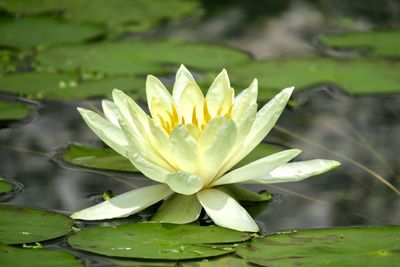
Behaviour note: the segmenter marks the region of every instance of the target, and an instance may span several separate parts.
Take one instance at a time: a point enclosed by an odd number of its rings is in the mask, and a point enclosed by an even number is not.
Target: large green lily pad
[[[1,244],[0,245],[0,266],[28,266],[55,267],[53,266],[62,267],[71,267],[82,266],[84,265],[71,254],[66,252],[64,252],[46,249],[17,248]]]
[[[42,73],[40,72],[32,72],[28,73],[12,74],[0,77],[0,91],[9,93],[34,99],[55,99],[62,100],[83,99],[91,97],[100,97],[109,96],[114,88],[118,88],[128,93],[132,93],[133,96],[140,94],[140,89],[144,87],[144,81],[140,79],[128,77],[126,78],[106,78],[98,80],[88,80],[80,81],[76,75],[70,74]]]
[[[68,239],[69,244],[74,248],[100,254],[109,256],[152,259],[164,259],[173,260],[180,259],[203,258],[212,256],[223,255],[235,251],[229,244],[222,245],[219,243],[231,243],[244,241],[251,238],[251,234],[214,226],[179,225],[150,223],[140,223],[138,224],[130,224],[114,227],[93,227],[79,231]],[[212,245],[218,243],[220,245]]]
[[[255,62],[229,67],[228,70],[233,85],[240,85],[244,88],[255,78],[259,78],[259,98],[263,99],[270,98],[283,88],[291,86],[295,86],[297,90],[323,83],[333,83],[339,86],[349,93],[354,94],[395,93],[400,92],[400,63],[396,62],[381,60],[354,59],[342,60],[316,57],[316,58],[283,59],[267,60],[259,62]]]
[[[25,0],[21,1],[15,0],[4,0],[0,2],[0,8],[4,9],[12,13],[33,15],[48,12],[58,12],[62,11],[63,18],[73,21],[94,23],[107,25],[111,27],[122,26],[128,24],[132,26],[131,30],[145,30],[164,19],[177,19],[187,15],[198,9],[198,5],[197,1],[189,0],[154,0],[150,3],[146,0],[99,0],[95,1],[87,0],[61,0],[57,1],[51,0]]]
[[[367,267],[384,266],[392,266],[396,262],[400,262],[400,227],[380,227],[348,228],[309,230],[277,234],[268,236],[255,238],[249,243],[240,245],[237,249],[237,254],[251,262],[263,266],[269,266],[273,267],[278,266],[350,266],[354,267],[363,266]]]
[[[30,107],[26,104],[18,102],[10,102],[4,101],[0,99],[0,122],[3,121],[14,121],[23,119],[27,117],[29,113],[30,109]]]
[[[92,38],[100,34],[101,32],[98,28],[93,26],[67,23],[63,23],[49,18],[24,18],[20,19],[0,21],[0,45],[13,47],[21,49],[25,49],[42,45],[57,44],[79,42]]]
[[[78,143],[70,143],[68,146],[62,157],[67,163],[83,167],[106,170],[118,171],[137,172],[138,170],[131,164],[129,160],[123,157],[110,148],[89,147]],[[281,147],[271,144],[261,143],[248,155],[235,166],[239,167],[271,154],[281,151]]]
[[[58,213],[40,210],[21,207],[0,205],[0,243],[7,244],[18,244],[36,242],[56,238],[64,235],[68,233],[72,230],[73,220],[66,216]]]
[[[345,49],[357,49],[366,50],[372,54],[376,56],[389,57],[400,57],[400,30],[375,30],[377,31],[355,32],[349,32],[341,34],[325,34],[318,37],[318,39],[323,45],[334,48]]]
[[[150,41],[134,40],[136,41],[112,42],[74,46],[55,47],[41,53],[37,57],[37,61],[45,67],[49,67],[62,70],[79,70],[112,74],[140,74],[145,75],[149,74],[166,73],[171,71],[163,65],[168,64],[173,65],[173,72],[178,68],[181,63],[193,68],[203,70],[219,70],[231,64],[236,64],[249,60],[248,56],[244,53],[227,47],[205,44],[199,44],[171,41]]]
[[[14,186],[13,185],[13,184],[4,179],[5,178],[0,177],[0,196],[3,193],[7,193],[12,191]]]

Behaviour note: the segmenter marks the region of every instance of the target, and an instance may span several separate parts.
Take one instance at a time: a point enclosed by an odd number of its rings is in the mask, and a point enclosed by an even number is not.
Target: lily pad
[[[400,92],[400,63],[396,62],[381,60],[355,59],[343,60],[316,57],[316,58],[280,59],[262,61],[238,65],[228,68],[229,74],[233,85],[240,85],[244,88],[255,78],[259,78],[259,99],[266,99],[270,98],[283,88],[290,86],[296,86],[296,90],[303,89],[315,85],[325,83],[334,83],[350,94],[396,93]]]
[[[63,18],[73,21],[103,24],[113,27],[120,27],[127,24],[135,26],[128,29],[136,31],[145,30],[165,19],[177,19],[183,17],[192,13],[200,8],[197,1],[189,0],[153,0],[150,5],[147,0],[112,0],[114,1],[102,0],[93,1],[89,0],[63,0],[59,1],[45,0],[26,0],[22,1],[8,0],[4,0],[0,2],[1,8],[11,13],[33,15],[48,12],[58,12],[62,11]]]
[[[68,233],[72,230],[73,220],[66,216],[58,213],[40,210],[21,207],[0,205],[0,243],[7,244],[18,244],[36,242],[56,238],[64,235]]]
[[[7,193],[12,191],[14,186],[13,185],[13,184],[4,179],[5,178],[0,177],[0,196],[3,193]]]
[[[84,265],[71,254],[66,252],[64,252],[46,249],[40,249],[18,248],[0,244],[0,266],[30,266],[53,267],[55,266],[60,267],[73,267],[82,266]]]
[[[129,160],[123,157],[110,148],[99,148],[86,146],[76,143],[71,143],[63,155],[63,160],[71,164],[79,166],[97,169],[109,170],[116,171],[122,171],[135,172],[139,171],[132,165]]]
[[[166,73],[170,70],[163,65],[168,64],[173,65],[175,69],[182,63],[189,67],[201,70],[219,70],[226,66],[233,64],[241,63],[249,60],[249,56],[240,51],[226,47],[207,44],[198,44],[173,41],[153,41],[133,40],[135,41],[112,42],[108,42],[75,46],[69,46],[55,47],[41,53],[37,57],[37,61],[45,67],[49,67],[65,71],[78,70],[111,74],[140,74],[144,75],[162,73]]]
[[[27,105],[23,103],[15,103],[4,101],[0,99],[0,123],[1,125],[1,121],[15,121],[23,119],[27,117],[29,113],[30,109],[31,108]]]
[[[22,18],[24,19],[6,20],[0,22],[0,45],[24,49],[35,47],[42,45],[70,43],[85,41],[100,34],[102,32],[95,26],[66,23],[61,22],[48,18]]]
[[[400,57],[400,30],[375,30],[377,31],[355,32],[349,32],[341,34],[325,34],[318,37],[319,42],[326,46],[333,48],[344,49],[356,49],[365,50],[373,55],[377,56],[386,57]]]
[[[0,91],[22,96],[33,99],[53,99],[62,100],[83,99],[91,97],[102,97],[111,95],[112,89],[118,88],[134,95],[144,86],[144,81],[141,79],[126,77],[128,78],[106,78],[98,80],[86,80],[82,81],[74,75],[70,74],[42,73],[40,72],[29,72],[31,73],[11,74],[0,77]]]
[[[130,224],[114,227],[94,227],[81,230],[69,238],[68,241],[71,246],[78,249],[109,256],[122,257],[152,259],[160,259],[173,260],[182,259],[203,258],[231,253],[235,250],[231,245],[222,243],[231,243],[244,241],[251,238],[251,234],[236,231],[215,226],[178,225],[168,224],[146,223],[140,223],[138,224]]]
[[[67,163],[83,167],[106,170],[116,171],[137,172],[138,170],[131,164],[129,160],[123,157],[110,148],[102,148],[86,146],[78,143],[70,143],[68,146],[62,157]],[[248,155],[235,166],[239,167],[266,156],[267,155],[281,151],[281,147],[271,144],[261,143]]]
[[[254,238],[250,243],[240,245],[237,249],[237,254],[251,262],[263,266],[343,266],[392,266],[396,262],[400,262],[400,227],[366,227],[364,228],[348,228],[330,229],[310,230],[289,232]]]

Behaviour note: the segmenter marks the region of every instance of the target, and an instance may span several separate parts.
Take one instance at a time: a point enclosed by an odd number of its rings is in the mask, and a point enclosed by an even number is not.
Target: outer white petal
[[[127,192],[117,196],[109,200],[83,210],[74,213],[70,216],[75,219],[88,220],[99,220],[125,217],[138,212],[150,206],[163,199],[172,193],[168,186],[163,184],[157,184]]]
[[[149,161],[137,153],[129,153],[127,154],[128,158],[135,167],[147,177],[155,181],[159,182],[164,183],[165,179],[165,178],[170,172],[171,171],[164,168]]]
[[[234,166],[257,146],[265,137],[273,127],[284,109],[290,97],[294,87],[290,87],[283,90],[265,105],[257,112],[256,117],[253,124],[251,129],[246,138],[241,145],[240,149],[237,149],[237,153],[232,154],[231,158],[223,165],[222,171],[225,172],[232,168]]]
[[[198,145],[200,152],[200,160],[201,168],[199,172],[206,186],[214,178],[228,154],[231,150],[235,143],[237,131],[234,122],[230,119],[226,119],[222,117],[216,117],[208,123],[198,141]]]
[[[176,173],[171,173],[167,175],[165,179],[165,183],[175,192],[185,195],[191,195],[199,191],[203,186],[203,182],[200,177],[194,174],[183,172],[174,172]]]
[[[170,152],[177,164],[180,170],[187,172],[194,173],[197,171],[198,163],[198,151],[197,142],[184,125],[177,125],[173,130],[170,135],[169,142],[170,148]]]
[[[163,223],[183,224],[192,222],[198,219],[199,216],[202,209],[202,207],[196,196],[192,195],[188,196],[179,194],[174,194],[167,200],[163,203],[151,220]]]
[[[201,204],[204,208],[206,212],[214,222],[216,224],[220,226],[240,231],[253,232],[258,232],[258,226],[244,208],[237,202],[231,197],[227,194],[219,190],[215,189],[208,189],[200,191],[196,194]]]
[[[235,99],[234,108],[232,116],[233,121],[238,121],[241,117],[244,112],[249,108],[249,106],[256,104],[258,92],[258,80],[254,79],[252,83],[250,84],[249,88],[243,91],[240,95],[240,97],[236,97]]]
[[[117,127],[113,124],[96,113],[86,109],[82,108],[78,108],[78,110],[85,121],[91,130],[104,142],[114,150],[123,156],[126,157],[127,152],[130,151],[126,138],[124,134],[121,129]]]
[[[107,100],[103,100],[102,102],[102,106],[104,114],[107,120],[108,120],[116,126],[119,127],[119,125],[118,121],[120,117],[119,111],[115,104],[111,101]]]
[[[300,181],[309,177],[317,175],[328,171],[341,165],[339,162],[332,160],[315,159],[311,160],[295,162],[285,164],[262,176],[257,179],[252,180],[251,182],[258,183],[268,184],[288,182]]]
[[[214,182],[213,182],[212,186],[228,184],[243,182],[253,179],[257,178],[275,169],[279,166],[286,163],[301,153],[301,150],[295,149],[291,149],[272,154],[260,159],[232,171],[219,178]]]
[[[173,87],[172,96],[175,102],[175,103],[179,103],[180,96],[182,92],[185,88],[188,82],[196,83],[192,75],[182,63],[176,74],[175,82]]]

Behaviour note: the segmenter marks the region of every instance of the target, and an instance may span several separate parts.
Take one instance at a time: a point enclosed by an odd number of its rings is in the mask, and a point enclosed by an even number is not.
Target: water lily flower
[[[132,164],[147,177],[157,183],[152,185],[124,193],[94,206],[74,213],[70,216],[75,219],[88,220],[96,220],[125,217],[138,212],[166,198],[166,200],[151,220],[155,221],[180,224],[193,222],[199,218],[202,207],[216,225],[241,231],[258,232],[258,227],[247,211],[236,201],[256,194],[243,188],[232,186],[237,183],[256,183],[267,184],[298,181],[322,173],[340,165],[337,161],[319,159],[294,162],[289,162],[302,151],[295,149],[290,149],[266,156],[247,165],[231,170],[235,165],[255,148],[271,130],[282,112],[293,91],[293,87],[284,89],[257,112],[257,103],[258,83],[256,78],[249,87],[236,96],[225,69],[216,77],[205,97],[189,71],[182,65],[178,70],[171,95],[165,87],[156,77],[149,75],[146,81],[146,94],[150,115],[144,112],[138,104],[120,90],[113,89],[113,102],[106,100],[102,102],[104,117],[87,109],[77,108],[87,124],[98,137],[118,153],[129,159]]]

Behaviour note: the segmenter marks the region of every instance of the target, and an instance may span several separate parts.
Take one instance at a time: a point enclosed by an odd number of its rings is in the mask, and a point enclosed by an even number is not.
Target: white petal
[[[200,152],[200,158],[201,168],[199,172],[205,184],[208,184],[215,176],[231,150],[235,143],[237,130],[234,122],[230,119],[226,119],[222,117],[216,117],[208,123],[198,141],[198,145]]]
[[[165,179],[165,183],[175,192],[185,195],[191,195],[199,191],[203,186],[203,182],[200,177],[194,174],[183,172],[174,172],[176,173],[171,173],[167,175]]]
[[[126,157],[127,152],[130,150],[125,136],[121,129],[117,127],[113,124],[96,113],[86,109],[78,108],[78,110],[85,121],[91,130],[104,142],[114,150],[123,156]]]
[[[104,114],[107,120],[108,120],[116,126],[119,127],[119,125],[118,120],[120,116],[119,111],[115,104],[111,101],[107,100],[103,100],[102,102],[102,106]]]
[[[174,194],[167,200],[163,203],[151,220],[163,223],[183,224],[192,222],[198,219],[199,216],[202,209],[202,207],[200,203],[195,195],[188,196],[179,194]]]
[[[184,118],[186,123],[194,123],[192,119],[193,119],[193,112],[196,112],[196,118],[200,123],[203,119],[203,115],[204,97],[202,92],[196,83],[192,82],[189,82],[181,93],[178,104],[180,113]]]
[[[147,177],[155,181],[162,183],[165,181],[165,177],[170,173],[170,170],[164,168],[149,161],[137,153],[128,153],[127,156],[128,158],[135,167]]]
[[[158,78],[155,77],[151,75],[147,75],[146,86],[146,93],[148,106],[153,118],[157,117],[157,115],[153,109],[152,104],[155,101],[161,105],[162,109],[166,112],[171,112],[171,106],[174,102],[169,92],[168,91]]]
[[[285,164],[262,176],[257,179],[255,179],[251,182],[267,184],[279,183],[288,182],[300,181],[309,177],[317,175],[328,171],[341,165],[339,162],[332,160],[315,159],[305,161],[293,162]]]
[[[260,159],[232,171],[217,179],[212,185],[213,186],[227,184],[237,183],[246,181],[257,178],[275,169],[279,166],[286,163],[302,152],[297,149],[291,149],[272,154]]]
[[[258,83],[257,79],[253,79],[255,80],[250,84],[249,88],[243,91],[240,95],[240,97],[236,97],[235,99],[234,108],[232,116],[232,119],[235,121],[239,120],[242,115],[249,107],[250,106],[256,104],[258,92]]]
[[[175,102],[175,103],[179,103],[181,94],[189,82],[195,83],[195,81],[192,75],[182,63],[176,74],[175,82],[173,87],[172,96]]]
[[[87,220],[99,220],[125,217],[138,212],[152,205],[170,195],[172,192],[165,184],[158,184],[146,187],[124,193],[113,198],[91,207],[74,213],[70,216],[74,219]]]
[[[225,172],[232,168],[234,166],[257,146],[265,137],[273,127],[286,106],[286,104],[289,99],[294,87],[290,87],[283,90],[265,105],[257,112],[256,117],[253,124],[251,129],[246,138],[243,142],[241,146],[224,165],[222,169]]]
[[[180,170],[187,172],[194,173],[197,171],[198,163],[198,152],[197,143],[194,138],[186,128],[186,127],[182,125],[177,125],[173,130],[170,135],[169,141],[170,148],[170,152],[177,164]]]
[[[258,226],[244,208],[231,197],[227,194],[219,190],[215,189],[208,189],[200,191],[196,194],[201,204],[204,208],[206,212],[214,222],[216,224],[220,226],[240,231],[253,232],[258,232]]]
[[[224,100],[230,98],[230,104],[233,104],[233,100],[232,87],[231,89],[229,78],[225,69],[215,78],[215,79],[208,91],[206,97],[209,112],[213,118],[217,113],[222,106],[222,105],[229,106],[229,101]]]

